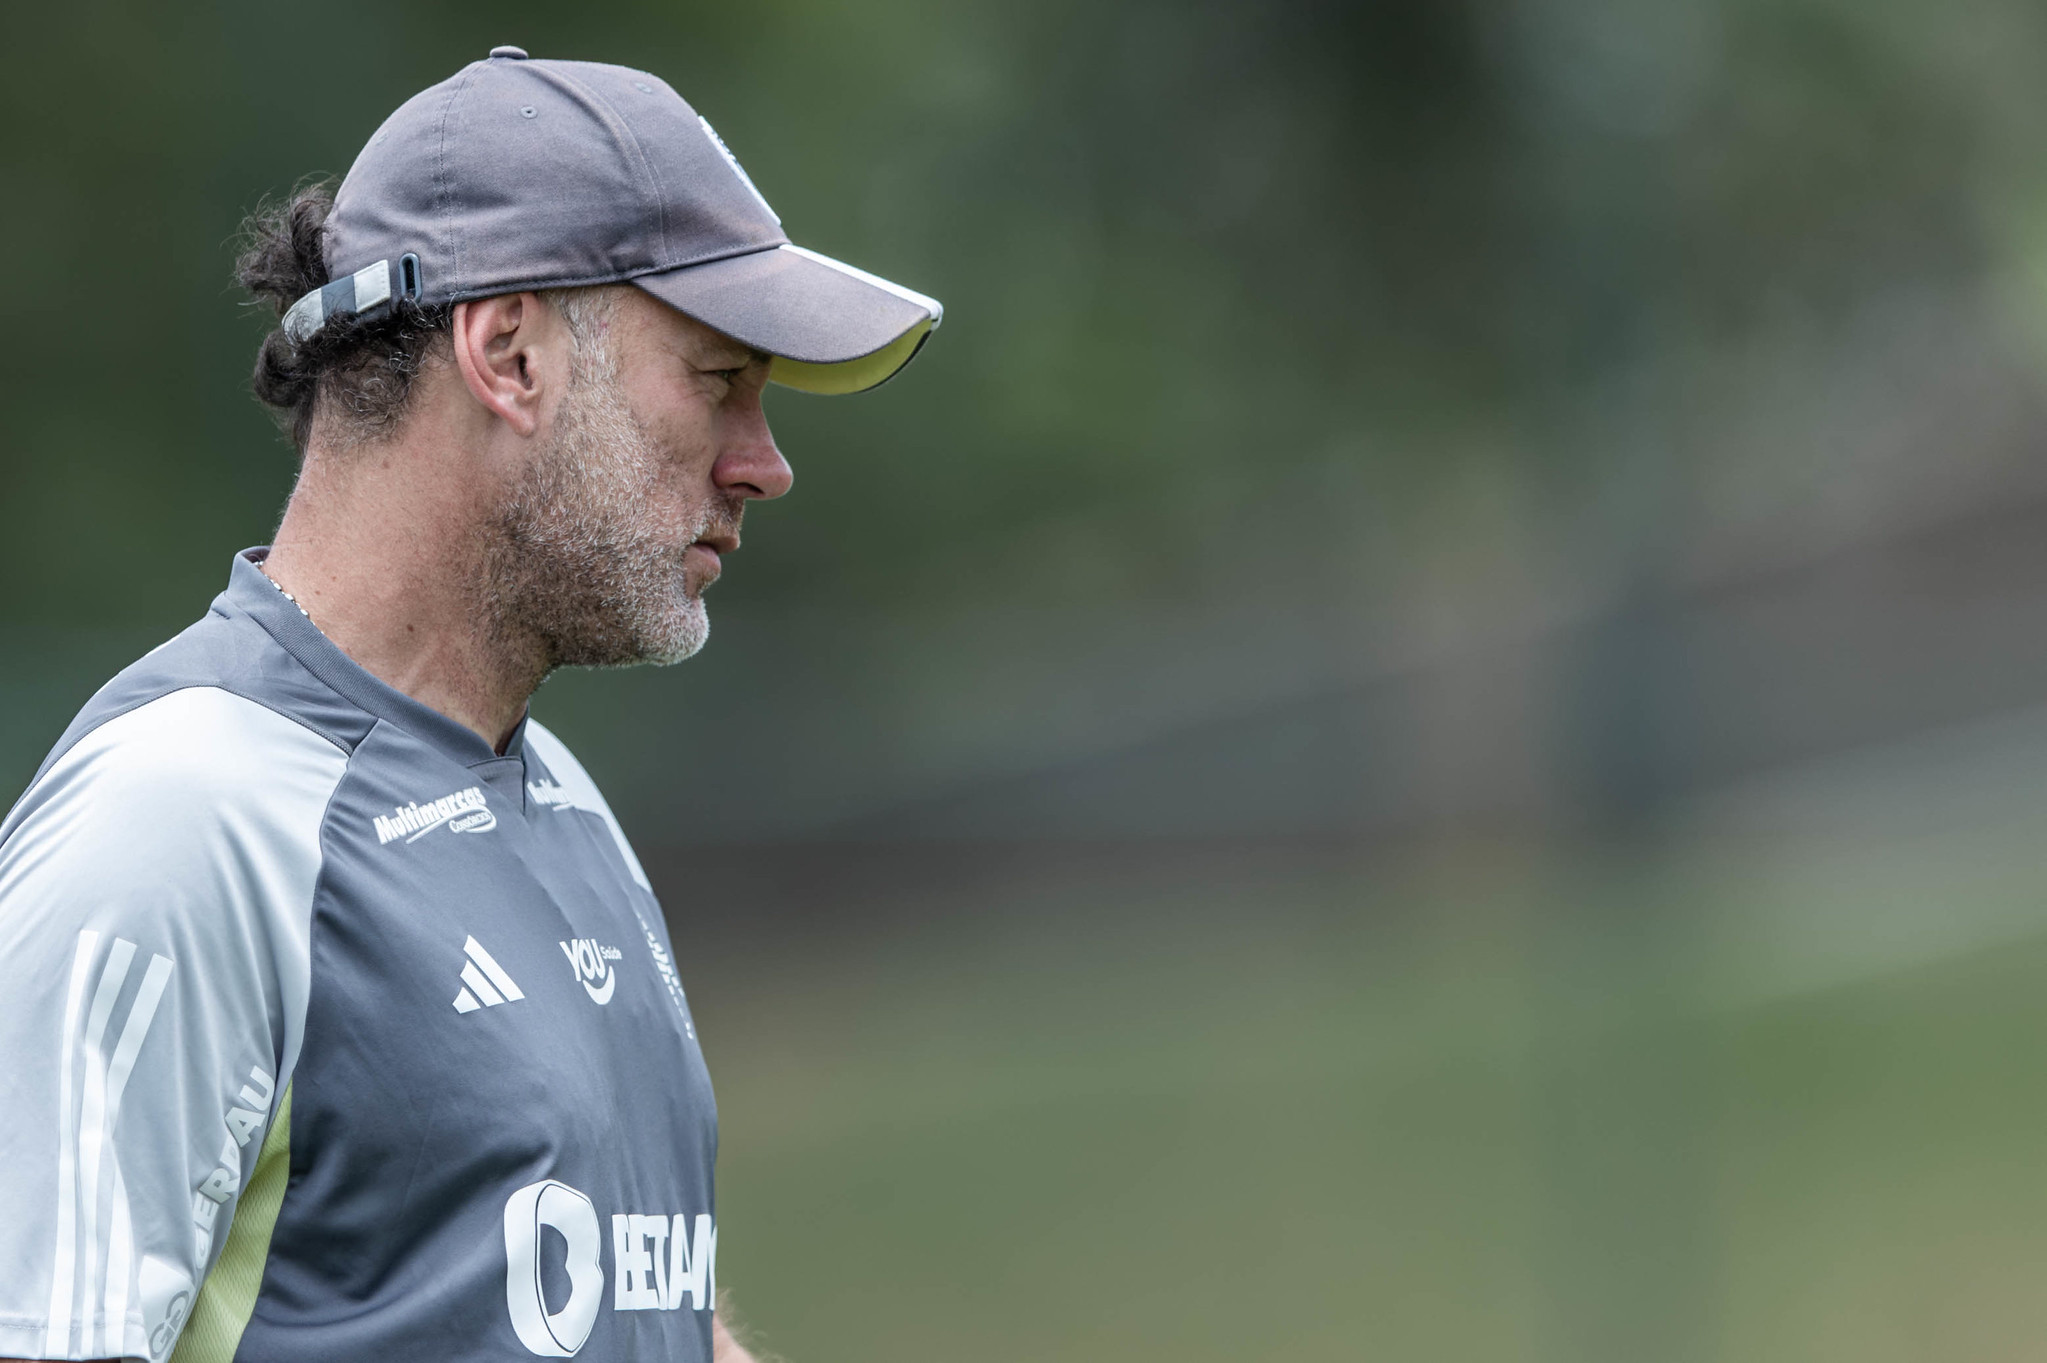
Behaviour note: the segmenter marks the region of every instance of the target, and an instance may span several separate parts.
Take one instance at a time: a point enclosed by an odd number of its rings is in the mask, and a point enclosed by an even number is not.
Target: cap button
[[[490,50],[488,57],[494,59],[501,58],[517,60],[528,59],[529,54],[521,47],[510,45],[501,45]]]

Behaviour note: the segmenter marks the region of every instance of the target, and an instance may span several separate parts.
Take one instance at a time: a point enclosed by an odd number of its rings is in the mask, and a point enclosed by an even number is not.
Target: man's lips
[[[721,573],[723,555],[738,550],[740,543],[738,524],[736,516],[726,520],[704,526],[701,534],[683,551],[686,558],[693,553],[697,555],[700,568],[704,570],[706,584]]]

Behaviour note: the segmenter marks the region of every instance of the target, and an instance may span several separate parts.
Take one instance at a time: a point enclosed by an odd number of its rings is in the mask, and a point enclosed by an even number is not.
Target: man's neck
[[[539,648],[504,639],[491,627],[483,562],[484,526],[476,521],[473,501],[434,495],[434,481],[404,477],[415,458],[399,448],[376,448],[310,456],[263,568],[338,648],[380,680],[465,725],[500,752],[524,715],[527,701],[549,670]]]

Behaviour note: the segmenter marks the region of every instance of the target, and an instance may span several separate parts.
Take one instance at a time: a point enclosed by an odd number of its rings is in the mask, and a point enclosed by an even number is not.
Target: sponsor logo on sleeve
[[[143,1254],[138,1264],[138,1288],[149,1355],[152,1360],[164,1358],[175,1342],[189,1314],[193,1296],[191,1278],[182,1267],[151,1254]]]
[[[222,1115],[225,1132],[221,1146],[215,1158],[215,1167],[200,1184],[193,1198],[193,1217],[201,1263],[205,1261],[222,1208],[241,1190],[242,1152],[267,1124],[275,1091],[275,1078],[258,1065],[251,1068],[248,1078]]]

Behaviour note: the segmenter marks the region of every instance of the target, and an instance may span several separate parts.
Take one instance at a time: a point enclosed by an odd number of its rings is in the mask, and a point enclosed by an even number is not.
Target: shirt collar
[[[502,754],[496,753],[476,731],[393,687],[368,672],[328,639],[315,624],[258,566],[268,554],[269,546],[258,546],[238,552],[232,563],[229,582],[218,602],[248,616],[306,668],[351,703],[426,742],[466,766],[511,757],[523,758],[527,717],[523,713]]]

